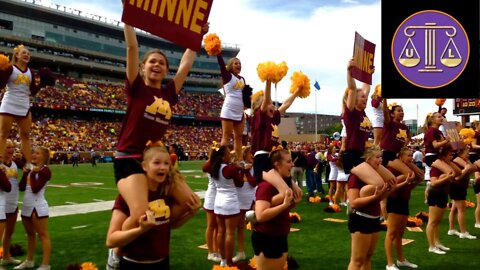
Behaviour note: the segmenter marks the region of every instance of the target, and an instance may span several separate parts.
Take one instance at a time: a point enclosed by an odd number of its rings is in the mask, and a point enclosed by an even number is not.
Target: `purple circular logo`
[[[393,61],[397,70],[405,80],[416,86],[429,89],[438,88],[452,83],[463,71],[467,64],[469,58],[470,50],[468,37],[462,25],[453,17],[443,12],[434,10],[419,11],[405,19],[395,32],[392,43],[391,50]]]

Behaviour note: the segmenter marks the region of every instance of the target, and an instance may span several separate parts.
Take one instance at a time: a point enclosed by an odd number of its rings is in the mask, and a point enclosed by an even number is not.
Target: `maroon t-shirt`
[[[477,144],[480,145],[480,132],[476,131],[475,132],[474,139],[476,139]],[[480,153],[480,149],[474,149],[473,151],[477,153]]]
[[[449,194],[450,186],[451,181],[446,181],[441,184],[442,185],[435,184],[437,185],[431,185],[431,188],[434,190],[438,192],[441,192],[445,194]],[[434,177],[439,178],[441,174],[443,174],[444,173],[440,170],[434,167],[431,167],[430,176],[430,177]]]
[[[405,200],[409,200],[411,196],[411,192],[414,186],[415,185],[407,184],[404,186],[403,186],[400,188],[395,189],[395,191],[389,194],[389,197],[399,198]],[[396,176],[402,175],[400,174],[402,173],[392,168],[387,168]]]
[[[433,147],[433,141],[439,141],[443,139],[444,137],[442,133],[438,128],[431,127],[425,132],[424,137],[425,153],[435,153],[435,154],[439,151]]]
[[[406,142],[409,137],[410,139],[410,133],[408,128],[405,124],[396,122],[391,120],[388,125],[384,125],[383,130],[383,134],[380,146],[384,150],[399,153],[402,147],[404,147]]]
[[[365,149],[365,142],[368,141],[369,135],[372,128],[371,123],[365,112],[354,109],[352,112],[346,109],[343,115],[343,118],[347,133],[346,144],[346,150],[355,150],[363,152]]]
[[[175,85],[173,80],[169,81],[162,89],[159,89],[147,86],[140,75],[138,75],[130,88],[128,80],[126,81],[127,109],[126,114],[123,121],[118,143],[117,150],[130,153],[143,153],[146,144],[150,139],[153,143],[162,139],[166,131],[172,116],[172,111],[171,107],[178,102],[178,97],[176,93]]]
[[[270,220],[265,222],[257,222],[255,225],[255,230],[259,232],[273,236],[288,236],[290,229],[290,219],[289,215],[290,209],[286,209]],[[278,190],[272,185],[266,181],[263,181],[258,184],[256,192],[256,200],[262,200],[271,202],[271,200],[277,193],[278,195]]]
[[[377,199],[370,202],[370,203],[363,207],[356,209],[356,210],[369,215],[374,216],[380,216],[381,211],[380,208],[380,201],[381,200]],[[349,175],[348,182],[348,188],[351,189],[356,189],[360,190],[362,187],[366,185],[362,180],[352,173]]]
[[[467,189],[469,186],[470,178],[470,174],[467,174],[462,178],[458,180],[454,180],[451,184],[453,188],[453,186],[463,189]],[[454,162],[459,168],[463,169],[464,167],[460,164],[456,162]]]
[[[252,152],[254,153],[257,151],[262,150],[270,152],[273,146],[279,145],[278,139],[278,126],[281,120],[281,116],[279,111],[275,110],[272,118],[268,117],[267,112],[262,112],[261,109],[258,109],[253,116],[252,120],[251,131],[251,144]]]
[[[170,207],[173,202],[169,199],[162,196],[157,192],[149,191],[148,199],[150,203],[155,202],[157,213],[160,212],[161,216],[156,218],[157,225],[134,240],[122,248],[121,249],[122,253],[129,258],[140,261],[153,260],[158,260],[163,258],[169,256],[169,247],[171,226],[170,219]],[[130,215],[129,209],[127,204],[121,195],[118,195],[115,201],[113,209],[120,210],[128,216]]]

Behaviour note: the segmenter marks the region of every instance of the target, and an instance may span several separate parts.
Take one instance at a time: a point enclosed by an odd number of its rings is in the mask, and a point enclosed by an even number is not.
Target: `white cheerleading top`
[[[219,179],[213,179],[216,181],[217,191],[214,204],[214,213],[221,215],[234,215],[240,213],[239,201],[238,198],[237,189],[234,183],[234,179],[226,179],[223,175],[222,170],[228,165],[222,164],[220,168]]]
[[[38,193],[33,193],[31,186],[27,184],[23,200],[23,204],[22,211],[21,215],[27,217],[31,217],[34,210],[37,212],[37,217],[48,217],[49,213],[48,204],[47,200],[45,198],[45,192],[47,185],[48,181],[41,189]],[[38,177],[38,173],[34,175]]]
[[[11,186],[11,191],[7,193],[6,192],[6,196],[5,213],[9,214],[11,213],[15,213],[17,209],[18,205],[19,192],[18,191],[18,168],[15,162],[12,161],[9,167],[5,164],[3,162],[0,166],[4,168],[8,179],[9,179]]]
[[[227,119],[237,121],[241,121],[243,116],[244,111],[244,107],[242,91],[245,85],[245,82],[243,78],[238,78],[232,74],[230,81],[223,86],[225,93],[225,97],[221,111],[220,117],[223,119]]]
[[[213,179],[209,173],[207,174],[208,178],[208,185],[207,189],[205,193],[204,199],[204,203],[203,208],[207,210],[214,210],[215,196],[216,198],[217,189],[215,180]]]
[[[0,108],[0,113],[6,113],[18,116],[26,116],[30,108],[30,93],[31,95],[30,87],[32,80],[32,73],[29,68],[24,72],[14,65],[10,76],[7,83],[6,90],[1,103]]]
[[[248,181],[247,182],[247,177],[248,176],[244,175],[244,183],[242,187],[237,187],[238,198],[241,211],[242,210],[250,210],[252,206],[252,203],[255,199],[256,187],[252,187]],[[252,167],[249,172],[252,177],[254,177],[253,167]]]

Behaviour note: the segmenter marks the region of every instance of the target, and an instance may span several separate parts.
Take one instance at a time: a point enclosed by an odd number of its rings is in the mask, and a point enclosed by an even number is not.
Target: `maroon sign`
[[[122,21],[127,24],[151,33],[152,34],[166,39],[172,42],[182,46],[196,51],[200,50],[203,37],[202,32],[202,26],[207,23],[213,0],[179,0],[175,1],[161,0],[125,0],[122,17]]]
[[[354,49],[353,55],[354,65],[351,69],[351,76],[356,79],[363,82],[372,85],[372,76],[374,69],[374,62],[375,44],[365,39],[357,32],[355,32],[355,36]]]

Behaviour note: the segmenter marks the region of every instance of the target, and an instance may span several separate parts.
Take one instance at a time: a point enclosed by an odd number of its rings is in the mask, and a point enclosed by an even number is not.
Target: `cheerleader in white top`
[[[210,172],[211,176],[216,182],[217,191],[214,204],[214,212],[216,216],[218,228],[216,242],[220,250],[221,258],[221,266],[231,265],[232,263],[235,233],[235,228],[237,227],[240,210],[237,188],[243,185],[243,175],[242,170],[230,163],[230,154],[226,145],[212,151]]]
[[[33,71],[28,68],[28,64],[30,60],[30,53],[28,49],[22,45],[18,45],[14,50],[11,63],[6,64],[1,62],[0,67],[0,89],[6,87],[6,91],[3,97],[0,107],[0,155],[3,155],[6,147],[6,141],[10,134],[13,122],[16,122],[19,128],[19,132],[23,154],[27,162],[27,166],[31,166],[31,155],[30,130],[32,121],[30,110],[30,95],[34,95],[43,87],[54,84],[55,81],[49,69],[44,68],[39,71],[40,79],[40,85],[35,84],[35,77]]]
[[[245,79],[240,74],[242,66],[240,60],[237,58],[231,58],[226,65],[221,54],[217,54],[217,59],[220,67],[225,98],[222,107],[220,116],[222,124],[222,136],[221,145],[228,145],[233,132],[234,148],[236,156],[236,160],[241,161],[243,160],[242,153],[242,144],[243,130],[245,121],[244,112],[245,107],[243,99],[243,90],[245,86]]]
[[[48,182],[51,178],[51,172],[47,165],[49,161],[49,150],[44,147],[35,147],[32,156],[32,163],[34,166],[32,170],[27,170],[25,167],[19,186],[19,190],[25,192],[23,200],[23,205],[21,213],[22,220],[28,239],[28,243],[27,256],[26,260],[13,269],[33,268],[34,264],[33,259],[36,248],[36,236],[38,235],[42,243],[43,256],[42,265],[37,269],[46,270],[50,270],[50,262],[51,244],[48,229],[48,222],[49,212],[47,200],[45,198],[45,190]]]
[[[11,190],[11,185],[6,174],[6,170],[3,168],[1,168],[0,173],[0,235],[3,235],[5,229],[6,223],[6,205],[7,195]]]
[[[5,209],[6,219],[4,235],[3,240],[3,253],[1,265],[16,265],[20,263],[20,261],[12,258],[10,253],[11,239],[14,232],[18,213],[18,170],[17,163],[13,161],[13,157],[15,150],[15,145],[9,138],[6,143],[6,150],[4,155],[5,163],[0,164],[0,170],[4,171],[10,183],[11,187],[10,192],[6,193],[6,198]]]
[[[374,136],[374,144],[379,145],[381,141],[383,133],[384,118],[383,105],[384,101],[382,97],[381,96],[381,86],[379,83],[375,88],[375,90],[371,97],[371,102],[373,114],[372,123],[373,130]]]
[[[207,225],[205,233],[205,237],[208,251],[207,259],[216,262],[220,262],[221,258],[220,254],[217,252],[219,251],[218,246],[216,243],[217,226],[216,217],[214,213],[214,207],[215,199],[217,191],[216,182],[212,177],[210,173],[211,164],[210,160],[212,153],[217,146],[217,144],[214,140],[214,144],[212,148],[212,152],[210,154],[209,159],[202,168],[202,171],[207,174],[208,180],[208,186],[204,196],[204,200],[203,209],[205,210],[207,219]]]
[[[245,216],[247,211],[253,209],[252,207],[254,203],[257,183],[254,176],[253,167],[253,157],[252,152],[250,146],[242,147],[243,151],[243,158],[247,165],[245,167],[243,171],[243,186],[237,187],[237,191],[240,208],[240,215],[238,219],[237,232],[237,255],[231,260],[235,263],[242,260],[246,259],[244,244],[245,240]]]

